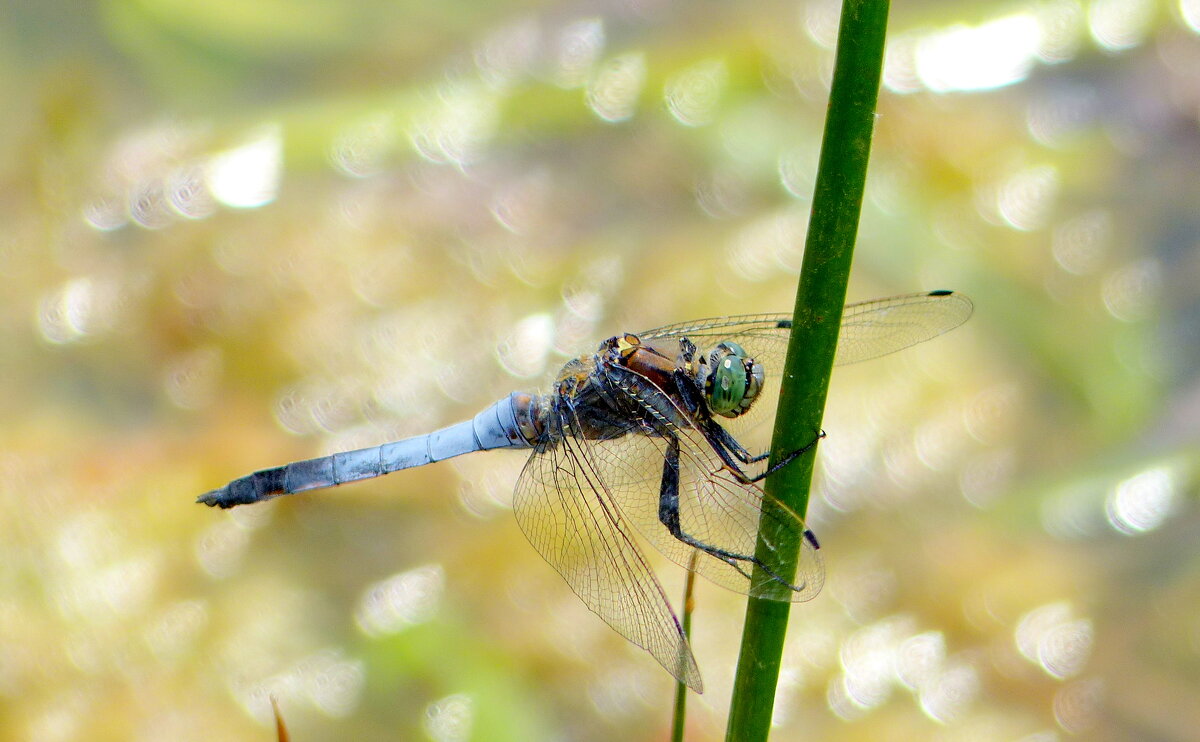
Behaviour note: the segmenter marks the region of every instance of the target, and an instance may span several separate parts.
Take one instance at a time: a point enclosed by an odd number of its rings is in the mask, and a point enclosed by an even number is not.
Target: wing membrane
[[[781,506],[764,508],[762,488],[734,478],[690,415],[676,401],[647,379],[637,394],[623,391],[635,412],[620,422],[607,421],[606,438],[592,441],[571,432],[585,429],[561,397],[550,416],[548,441],[536,447],[517,484],[513,505],[518,523],[533,546],[564,578],[586,605],[629,641],[645,649],[674,676],[698,692],[703,687],[695,660],[670,603],[634,540],[633,529],[667,557],[686,568],[697,549],[675,538],[659,520],[659,499],[669,435],[679,440],[679,513],[682,530],[705,545],[733,555],[754,555],[761,519],[772,517],[785,537],[800,543],[801,553],[794,591],[777,583],[751,584],[751,562],[706,553],[695,562],[697,571],[710,580],[735,591],[780,600],[806,601],[820,592],[825,570],[800,518]],[[973,308],[968,298],[947,291],[885,298],[846,306],[842,318],[836,364],[848,364],[888,354],[942,334],[967,320]],[[687,337],[703,349],[722,339],[737,342],[767,367],[766,403],[756,404],[745,416],[723,422],[735,435],[771,415],[791,328],[790,315],[761,314],[713,318],[669,325],[640,333],[642,340],[678,353],[680,338]],[[595,364],[583,358],[564,367],[560,380],[583,380],[595,370]],[[672,408],[675,414],[666,419],[662,410]]]
[[[626,520],[608,492],[603,476],[585,441],[566,435],[538,448],[527,463],[517,483],[513,506],[518,524],[532,545],[562,576],[584,603],[622,636],[649,652],[665,669],[696,692],[702,692],[702,680],[687,640],[666,596],[632,537]]]
[[[950,292],[937,291],[886,298],[847,305],[843,311],[834,365],[851,364],[890,354],[935,337],[960,325],[968,319],[974,307],[966,296]],[[739,344],[766,368],[766,382],[759,401],[744,416],[721,423],[745,445],[765,447],[768,443],[762,437],[766,427],[762,423],[774,415],[780,382],[780,371],[784,366],[792,324],[791,314],[753,314],[701,319],[659,327],[639,334],[643,341],[664,344],[686,336],[705,352],[719,341],[731,340]]]
[[[843,311],[835,364],[841,365],[859,362],[889,354],[933,338],[960,325],[968,319],[973,309],[971,301],[962,294],[938,291],[892,297],[847,305]],[[703,319],[659,327],[640,334],[643,339],[684,337],[728,339],[739,343],[762,361],[777,369],[781,367],[791,330],[792,316],[782,314],[756,314]]]
[[[961,293],[934,292],[882,299],[849,305],[844,309],[835,364],[841,365],[868,360],[892,353],[933,338],[961,325],[969,318],[973,310],[973,303]]]
[[[679,512],[682,531],[708,545],[725,552],[746,556],[755,555],[760,520],[764,517],[776,518],[779,529],[802,546],[797,577],[783,576],[800,588],[795,591],[774,580],[751,584],[752,564],[744,560],[725,560],[704,552],[695,563],[696,571],[711,581],[733,591],[771,599],[798,602],[814,598],[823,586],[824,570],[819,555],[803,535],[806,526],[798,516],[783,509],[763,508],[763,491],[757,484],[741,482],[730,473],[700,430],[692,424],[672,424],[652,412],[653,406],[643,399],[652,393],[660,404],[665,401],[674,406],[678,422],[691,419],[668,395],[646,379],[640,393],[623,392],[641,410],[642,422],[624,435],[588,443],[591,459],[625,518],[665,557],[686,568],[690,565],[693,547],[675,538],[659,519],[659,495],[668,443],[664,437],[645,433],[650,430],[667,428],[679,441]]]

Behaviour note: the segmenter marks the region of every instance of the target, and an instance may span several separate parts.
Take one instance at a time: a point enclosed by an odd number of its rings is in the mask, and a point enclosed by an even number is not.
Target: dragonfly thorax
[[[705,398],[711,412],[724,417],[735,418],[747,412],[759,395],[765,380],[765,371],[761,363],[749,356],[741,346],[731,341],[724,341],[716,346],[700,364],[700,375],[705,394]]]

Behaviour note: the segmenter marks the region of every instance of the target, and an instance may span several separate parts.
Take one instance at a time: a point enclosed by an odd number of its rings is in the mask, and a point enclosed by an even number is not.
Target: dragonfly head
[[[741,346],[731,341],[724,341],[716,346],[708,357],[703,379],[706,401],[711,412],[729,418],[737,417],[748,411],[763,387],[765,374],[762,364],[751,358]]]

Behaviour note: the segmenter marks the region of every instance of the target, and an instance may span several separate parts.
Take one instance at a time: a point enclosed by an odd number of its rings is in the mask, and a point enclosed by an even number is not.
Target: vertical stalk
[[[889,1],[885,0],[843,0],[835,67],[804,255],[771,450],[771,464],[787,453],[805,447],[820,429],[860,215],[881,71]],[[756,598],[749,598],[726,736],[729,742],[759,742],[768,738],[790,603]],[[766,480],[766,507],[775,502],[803,517],[808,501],[815,451],[802,456]],[[799,545],[795,538],[779,533],[765,533],[773,519],[763,517],[757,555],[784,575],[794,575]],[[764,546],[766,540],[777,545],[773,550]]]
[[[696,570],[699,551],[692,550],[687,571],[682,610],[682,629],[685,637],[690,643],[692,616],[695,606],[693,596]],[[686,700],[689,689],[682,681],[677,681],[676,688],[671,738],[671,742],[683,742],[686,717]]]

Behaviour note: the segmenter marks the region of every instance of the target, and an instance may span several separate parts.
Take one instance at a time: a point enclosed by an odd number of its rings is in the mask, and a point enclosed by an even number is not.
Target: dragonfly
[[[558,571],[587,607],[633,644],[644,649],[680,682],[701,693],[701,674],[680,622],[650,565],[641,542],[646,542],[670,560],[736,592],[774,600],[801,602],[816,597],[825,580],[817,539],[797,514],[768,500],[760,484],[766,476],[813,447],[824,433],[815,430],[813,442],[768,467],[769,451],[752,452],[743,442],[772,415],[792,325],[791,314],[753,314],[694,320],[606,338],[594,353],[566,362],[546,395],[515,391],[467,420],[425,435],[256,471],[198,497],[198,502],[223,509],[376,477],[478,451],[505,448],[533,449],[515,485],[513,508],[518,525],[537,552]],[[842,315],[835,364],[848,364],[882,356],[930,339],[966,322],[974,306],[961,292],[933,291],[847,305]],[[776,541],[758,545],[760,523],[772,518],[773,530],[801,546],[795,574],[778,574],[759,554],[780,547]]]

